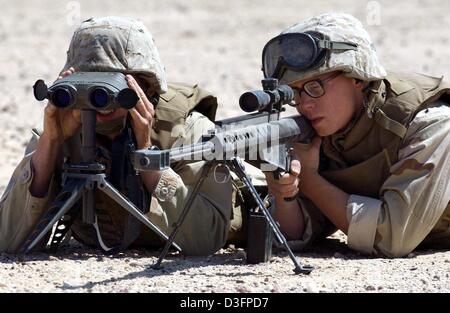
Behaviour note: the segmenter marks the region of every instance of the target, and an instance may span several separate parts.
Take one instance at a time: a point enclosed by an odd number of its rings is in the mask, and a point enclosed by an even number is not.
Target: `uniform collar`
[[[334,159],[338,159],[337,157],[340,153],[351,149],[357,145],[363,140],[364,140],[372,128],[374,123],[373,115],[376,110],[382,106],[385,100],[386,92],[385,94],[386,87],[384,82],[382,80],[373,82],[366,88],[367,97],[364,100],[364,104],[360,111],[355,116],[347,125],[345,128],[332,135],[328,136],[324,141],[324,149],[327,154],[335,155]],[[339,161],[344,162],[344,160],[340,160]]]

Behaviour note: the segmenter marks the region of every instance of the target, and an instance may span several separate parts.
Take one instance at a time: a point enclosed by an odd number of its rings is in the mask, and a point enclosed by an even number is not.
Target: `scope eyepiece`
[[[279,85],[277,89],[278,89],[280,96],[280,100],[283,104],[287,104],[294,100],[294,92],[292,88],[290,86],[286,85]]]

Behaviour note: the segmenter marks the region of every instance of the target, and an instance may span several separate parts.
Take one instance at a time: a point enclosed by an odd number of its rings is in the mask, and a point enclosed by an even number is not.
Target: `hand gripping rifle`
[[[313,270],[312,266],[300,264],[289,247],[285,238],[246,172],[241,158],[264,171],[273,171],[275,178],[279,178],[283,173],[290,171],[290,154],[293,144],[297,142],[309,142],[315,132],[304,118],[299,116],[280,118],[280,113],[284,110],[283,105],[293,100],[293,91],[288,85],[278,85],[278,80],[270,78],[262,80],[263,90],[243,93],[240,98],[240,106],[245,112],[259,111],[240,117],[232,118],[216,122],[216,129],[200,143],[163,150],[138,150],[134,152],[133,163],[136,170],[140,171],[168,169],[171,163],[183,160],[202,160],[207,161],[201,176],[189,197],[177,221],[161,254],[153,267],[159,268],[171,245],[174,241],[178,231],[184,220],[198,191],[209,171],[215,163],[225,165],[233,171],[249,190],[252,197],[255,201],[259,214],[267,222],[264,229],[271,236],[270,228],[278,241],[287,251],[295,266],[294,272],[308,274]],[[260,234],[250,232],[247,255],[247,262],[250,258],[267,261],[267,249],[271,249],[271,239],[264,238],[264,233]],[[259,249],[251,249],[252,239],[262,241],[263,248],[262,256]],[[290,201],[294,199],[284,199]]]

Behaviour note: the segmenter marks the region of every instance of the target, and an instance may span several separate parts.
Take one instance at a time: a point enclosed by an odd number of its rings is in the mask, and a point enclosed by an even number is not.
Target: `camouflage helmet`
[[[91,18],[81,23],[79,27],[74,33],[67,54],[67,60],[63,70],[73,67],[78,71],[110,71],[134,74],[139,74],[153,87],[155,91],[161,94],[167,91],[167,85],[164,67],[160,59],[159,54],[151,34],[147,29],[142,22],[132,18],[120,17],[102,17],[98,18]]]
[[[295,24],[285,30],[280,34],[294,33],[317,32],[322,34],[331,41],[349,43],[358,45],[356,50],[333,51],[329,51],[323,64],[318,67],[299,72],[291,70],[285,70],[279,81],[284,84],[307,79],[330,72],[337,71],[345,72],[345,76],[359,79],[365,81],[374,81],[383,79],[386,75],[386,72],[379,60],[370,37],[360,21],[351,15],[342,13],[326,13]]]

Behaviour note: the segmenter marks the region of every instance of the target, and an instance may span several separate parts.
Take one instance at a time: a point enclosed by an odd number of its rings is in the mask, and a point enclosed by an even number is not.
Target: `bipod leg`
[[[110,183],[103,179],[103,181],[97,184],[97,188],[101,190],[137,219],[165,240],[169,240],[169,237],[165,234],[144,215],[140,211],[134,204],[129,201],[114,188]],[[182,249],[175,243],[173,243],[174,247],[180,251]]]
[[[213,162],[206,162],[203,168],[200,178],[195,185],[194,188],[185,204],[185,205],[177,221],[175,222],[174,227],[169,237],[169,239],[163,249],[156,263],[151,267],[154,269],[159,269],[161,264],[163,260],[167,254],[171,245],[175,238],[185,218],[191,207],[193,201],[198,192],[199,189],[203,183],[209,171],[213,164]]]
[[[237,158],[233,158],[230,162],[231,168],[249,189],[253,197],[257,203],[259,208],[263,213],[273,232],[279,243],[281,243],[285,249],[288,253],[293,262],[295,267],[294,272],[297,274],[309,274],[314,268],[313,266],[301,264],[295,256],[289,246],[284,236],[279,229],[278,226],[270,213],[264,205],[263,201],[257,192],[257,191],[251,182],[245,171],[245,169],[241,161]]]
[[[28,237],[18,253],[29,253],[40,241],[52,228],[56,222],[62,218],[73,206],[81,197],[86,183],[86,179],[68,179],[68,181],[52,203],[49,210],[45,213]]]

